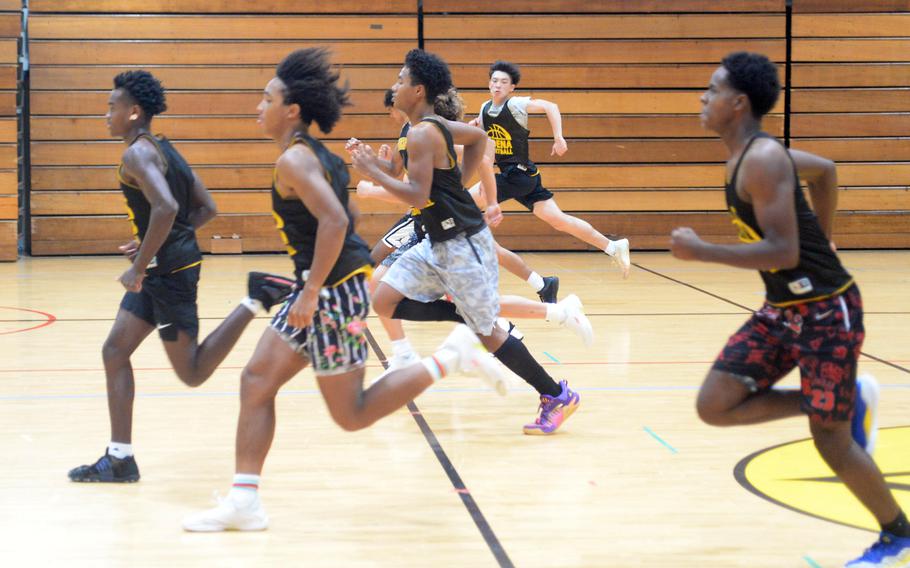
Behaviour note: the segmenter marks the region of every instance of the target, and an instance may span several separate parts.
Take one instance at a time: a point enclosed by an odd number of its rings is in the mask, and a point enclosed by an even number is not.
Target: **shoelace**
[[[543,420],[550,421],[550,414],[555,410],[558,405],[557,401],[555,397],[550,397],[546,395],[542,395],[538,411],[539,415],[536,421],[539,425]]]

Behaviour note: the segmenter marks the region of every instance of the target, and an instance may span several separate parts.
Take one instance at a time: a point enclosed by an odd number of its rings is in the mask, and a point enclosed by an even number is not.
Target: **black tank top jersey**
[[[759,271],[765,285],[767,301],[775,306],[781,306],[823,299],[838,294],[850,286],[853,281],[851,275],[844,269],[819,224],[816,216],[804,197],[795,164],[793,166],[795,179],[794,190],[794,201],[797,217],[799,245],[799,263],[794,269]],[[766,133],[759,133],[748,142],[735,166],[731,180],[725,187],[726,202],[734,224],[739,231],[739,240],[748,243],[760,241],[763,236],[751,204],[740,199],[736,192],[736,178],[743,157],[757,138],[767,138],[778,141]]]
[[[321,142],[306,135],[297,135],[290,144],[305,144],[313,151],[322,166],[325,177],[345,210],[349,222],[341,252],[325,281],[326,286],[336,285],[354,273],[372,264],[367,245],[354,231],[354,223],[348,207],[348,191],[349,173],[342,159],[330,152]],[[295,265],[295,276],[301,283],[304,279],[303,272],[310,269],[314,257],[318,220],[296,196],[285,198],[278,193],[274,179],[271,194],[273,212],[280,235]]]
[[[397,147],[401,157],[405,173],[407,172],[408,159],[407,146],[407,135],[411,127],[410,122],[406,122],[402,128],[398,140]],[[412,207],[409,214],[413,217],[415,234],[420,241],[427,235],[423,227],[420,215],[420,210]]]
[[[154,256],[147,269],[147,274],[165,274],[189,267],[201,262],[201,255],[194,229],[189,220],[192,190],[194,185],[194,176],[191,168],[166,138],[144,134],[136,138],[133,144],[140,139],[147,139],[155,146],[165,164],[164,175],[172,195],[178,205],[178,211],[168,236]],[[122,173],[122,161],[117,171],[121,190],[126,200],[126,205],[134,236],[141,242],[148,231],[151,214],[151,205],[139,187],[126,182]]]
[[[483,229],[485,224],[482,214],[474,202],[470,194],[462,185],[461,172],[458,166],[452,136],[443,123],[436,119],[427,117],[421,121],[433,123],[444,136],[451,168],[445,169],[434,168],[428,204],[420,209],[423,229],[434,243],[452,239],[461,234],[472,235]]]
[[[495,142],[495,162],[501,169],[505,166],[520,164],[529,168],[534,166],[529,157],[529,146],[528,142],[530,131],[518,123],[510,111],[507,100],[504,104],[502,109],[497,116],[493,117],[488,114],[493,101],[488,101],[482,108],[481,114],[484,128],[487,134]]]

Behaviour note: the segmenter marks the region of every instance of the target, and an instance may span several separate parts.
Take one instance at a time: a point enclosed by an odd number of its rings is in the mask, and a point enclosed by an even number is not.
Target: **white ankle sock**
[[[133,449],[131,444],[110,441],[108,448],[108,454],[120,460],[133,455]]]
[[[544,286],[544,281],[542,277],[536,272],[532,271],[531,275],[527,278],[527,282],[531,285],[535,292],[539,292]]]
[[[408,338],[404,338],[399,340],[392,340],[393,355],[397,357],[401,357],[406,356],[414,351],[412,346]]]
[[[421,362],[427,370],[435,382],[440,380],[454,371],[456,367],[458,359],[458,353],[449,349],[440,349],[431,356],[423,358]]]
[[[240,301],[240,305],[241,305],[251,311],[253,315],[257,315],[261,313],[265,313],[265,309],[261,301],[251,298],[247,296]]]
[[[546,306],[547,313],[546,314],[546,320],[550,322],[554,322],[560,324],[564,322],[567,316],[562,305],[556,304],[547,303]]]
[[[615,241],[610,240],[604,252],[609,255],[611,256],[615,255],[616,250],[616,246]]]
[[[260,479],[260,475],[239,473],[234,476],[233,484],[228,495],[234,502],[240,505],[247,505],[254,501],[258,494]]]

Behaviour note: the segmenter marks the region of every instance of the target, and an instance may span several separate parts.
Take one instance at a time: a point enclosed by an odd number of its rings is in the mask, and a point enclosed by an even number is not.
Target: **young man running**
[[[154,116],[166,110],[165,93],[159,81],[146,71],[129,71],[115,76],[106,119],[111,135],[123,139],[126,145],[118,173],[135,239],[120,248],[132,265],[118,278],[126,292],[102,352],[105,369],[111,428],[111,441],[104,455],[93,464],[80,466],[68,472],[70,480],[80,482],[136,482],[140,477],[132,446],[132,415],[135,386],[130,357],[150,333],[157,328],[169,360],[181,381],[192,387],[201,385],[224,359],[255,315],[280,301],[289,293],[293,281],[277,276],[254,272],[249,275],[249,295],[202,343],[198,344],[197,288],[202,260],[194,231],[216,216],[215,205],[203,184],[168,140],[150,135],[150,125]]]
[[[776,66],[763,55],[741,52],[729,54],[713,74],[708,89],[702,96],[702,124],[718,133],[731,153],[727,165],[726,202],[742,244],[720,245],[704,242],[691,228],[678,228],[672,232],[671,249],[676,258],[720,263],[759,271],[766,288],[766,303],[728,341],[707,376],[698,395],[697,412],[706,423],[719,426],[745,425],[808,414],[810,430],[820,455],[851,492],[870,511],[882,526],[879,541],[846,566],[853,568],[907,566],[910,561],[910,524],[895,500],[870,454],[874,433],[863,427],[872,423],[877,386],[870,377],[857,381],[857,364],[864,337],[862,300],[857,286],[834,252],[830,241],[836,208],[836,176],[832,162],[804,152],[789,151],[778,141],[761,130],[761,118],[773,108],[780,90]],[[801,390],[774,389],[774,384],[798,366],[801,377]],[[815,211],[810,208],[799,185],[800,174],[808,179]]]
[[[393,90],[395,107],[407,113],[411,127],[407,135],[407,156],[408,182],[401,181],[385,172],[371,148],[361,144],[352,148],[352,162],[357,170],[370,177],[404,202],[420,210],[422,223],[428,237],[403,254],[389,270],[377,289],[373,300],[377,313],[392,318],[423,321],[443,321],[463,318],[484,344],[504,364],[542,394],[538,418],[523,429],[526,434],[551,434],[577,409],[580,398],[564,381],[556,383],[530,354],[522,342],[494,324],[499,314],[498,271],[494,241],[482,214],[463,185],[463,179],[468,179],[482,158],[487,142],[483,131],[465,124],[444,119],[434,113],[434,101],[452,87],[450,71],[444,61],[430,53],[416,49],[409,52]],[[454,144],[464,145],[463,172],[459,169]],[[438,299],[444,295],[451,297],[452,303]]]
[[[628,278],[631,266],[628,239],[611,240],[596,230],[585,220],[566,214],[557,204],[553,193],[543,187],[539,170],[529,157],[529,142],[528,113],[545,112],[555,137],[551,155],[563,156],[568,148],[562,133],[561,114],[556,104],[546,100],[512,96],[521,78],[519,67],[506,61],[496,61],[491,66],[489,88],[492,98],[481,106],[480,116],[470,123],[482,127],[495,144],[495,162],[501,172],[495,176],[497,202],[515,199],[539,218],[557,230],[567,233],[609,254],[620,265],[624,278]],[[489,204],[480,183],[470,190],[482,207]]]
[[[272,320],[242,373],[240,415],[238,419],[234,485],[217,507],[188,516],[182,525],[186,531],[265,530],[269,522],[258,495],[260,475],[275,432],[275,397],[282,386],[310,364],[331,417],[346,431],[363,429],[408,403],[436,381],[457,371],[477,371],[503,395],[505,391],[502,374],[473,333],[464,325],[457,326],[434,355],[390,373],[367,389],[362,388],[368,349],[365,332],[369,303],[366,281],[372,268],[368,248],[354,230],[348,203],[348,172],[344,162],[309,133],[313,121],[326,134],[335,126],[348,102],[347,89],[337,85],[339,74],[332,69],[325,49],[313,48],[292,52],[278,65],[275,77],[268,82],[258,108],[260,125],[282,150],[273,174],[272,204],[279,231],[294,264],[297,288]]]

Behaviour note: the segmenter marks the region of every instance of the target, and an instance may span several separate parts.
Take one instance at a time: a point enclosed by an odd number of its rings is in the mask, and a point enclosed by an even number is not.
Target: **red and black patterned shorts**
[[[736,375],[756,393],[765,392],[798,365],[801,374],[802,410],[813,420],[824,422],[851,420],[853,414],[857,364],[864,338],[862,301],[858,287],[854,284],[840,295],[823,300],[779,308],[766,304],[757,312],[731,337],[713,365],[714,369]]]

